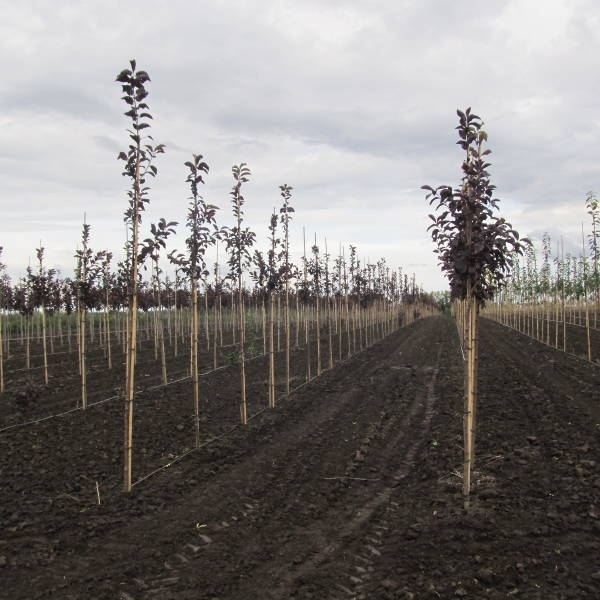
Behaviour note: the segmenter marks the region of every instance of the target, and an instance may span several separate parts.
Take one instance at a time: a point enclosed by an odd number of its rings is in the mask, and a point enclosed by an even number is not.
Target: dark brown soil
[[[491,321],[482,320],[476,480],[470,513],[465,514],[461,495],[462,429],[462,359],[455,326],[448,317],[434,317],[415,322],[305,385],[274,410],[265,410],[266,366],[262,358],[249,364],[251,423],[237,428],[238,379],[235,367],[216,372],[202,381],[207,399],[202,428],[206,445],[138,484],[128,497],[120,493],[122,405],[116,401],[0,434],[0,481],[2,485],[0,555],[0,597],[14,599],[142,599],[181,600],[456,598],[600,598],[600,368],[542,345]],[[192,447],[193,429],[189,381],[144,393],[136,405],[135,472],[141,476]],[[305,354],[294,355],[294,386],[303,381]],[[103,503],[97,506],[96,480]]]

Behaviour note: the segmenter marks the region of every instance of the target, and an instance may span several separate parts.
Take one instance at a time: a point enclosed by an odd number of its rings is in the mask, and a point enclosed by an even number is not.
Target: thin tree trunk
[[[124,492],[130,492],[132,487],[132,472],[133,438],[134,400],[135,390],[135,369],[137,338],[137,281],[133,286],[134,290],[130,295],[129,301],[127,325],[128,333],[127,345],[126,378],[126,393],[124,423]],[[137,234],[133,236],[137,240]],[[137,265],[137,259],[134,260]]]
[[[336,313],[336,327],[338,338],[338,361],[342,361],[342,315],[341,298],[337,298],[335,301]]]
[[[137,341],[138,276],[138,247],[140,196],[140,165],[138,160],[136,165],[133,195],[132,236],[130,252],[131,268],[129,285],[128,326],[126,373],[126,389],[124,419],[124,490],[127,494],[132,488],[133,431],[135,386],[135,376]],[[138,142],[138,157],[140,150]]]
[[[465,342],[464,346],[465,350],[465,362],[464,385],[465,392],[464,399],[464,415],[463,420],[464,442],[463,485],[463,497],[465,509],[468,510],[469,506],[469,496],[471,488],[472,460],[473,445],[472,442],[472,434],[474,427],[474,412],[473,401],[474,399],[472,386],[473,376],[473,359],[474,355],[473,338],[473,306],[474,302],[469,289],[465,303],[466,305],[465,324],[463,338]]]
[[[50,355],[53,355],[55,352],[55,348],[54,344],[55,338],[55,321],[51,319],[48,324],[48,333],[49,333],[48,337],[50,345]]]
[[[110,319],[109,306],[109,302],[108,287],[106,290],[105,321],[106,325],[106,338],[107,354],[108,368],[112,370],[112,357],[111,340]]]
[[[44,381],[47,386],[49,381],[48,367],[47,344],[46,325],[45,308],[43,303],[41,307],[42,331],[43,358],[44,374]]]
[[[296,304],[296,312],[295,335],[295,348],[299,348],[299,334],[301,321],[299,301],[299,296],[297,288],[296,291],[296,296],[295,300]]]
[[[320,326],[319,293],[317,289],[316,294],[316,339],[317,361],[317,377],[321,375],[321,355],[320,332]]]
[[[191,319],[192,323],[191,330],[191,347],[190,351],[191,357],[191,378],[193,389],[194,415],[195,447],[198,448],[200,444],[200,403],[199,384],[198,361],[198,324],[198,316],[197,281],[192,274],[191,283],[191,312],[192,310]]]
[[[159,344],[158,317],[157,310],[154,309],[152,319],[154,327],[153,326],[154,349],[154,356],[156,362],[159,357]]]
[[[248,421],[247,409],[246,388],[245,363],[245,316],[242,287],[241,274],[241,269],[238,281],[239,289],[239,320],[240,330],[239,334],[240,354],[240,411],[241,423],[246,425]]]
[[[274,295],[271,290],[269,293],[269,322],[268,326],[269,340],[269,374],[268,378],[269,384],[269,407],[274,408],[276,404],[275,373],[274,339]]]
[[[178,348],[179,326],[179,314],[177,302],[177,294],[178,284],[177,271],[176,273],[175,279],[174,300],[173,328],[173,335],[174,333],[173,341],[174,357],[178,357]]]
[[[82,324],[82,315],[81,300],[79,297],[77,300],[76,331],[77,339],[78,361],[79,374],[81,377],[82,369],[82,336],[81,332]]]
[[[3,337],[3,320],[4,316],[0,310],[0,393],[3,393],[5,391],[4,370],[4,361],[3,348],[4,344]]]
[[[290,319],[289,287],[289,280],[287,276],[287,268],[286,271],[285,296],[284,318],[285,320],[285,383],[286,395],[289,395],[290,391],[290,346],[291,342]]]
[[[213,329],[213,369],[217,369],[218,362],[217,349],[218,329],[219,309],[217,303],[217,298],[216,296],[214,300],[213,311],[214,318]],[[220,291],[217,295],[220,300]]]
[[[327,309],[327,318],[328,340],[328,368],[331,369],[333,368],[333,350],[331,318],[331,304],[330,297],[326,295]]]
[[[164,332],[162,316],[162,311],[161,290],[158,265],[157,261],[155,265],[156,269],[157,303],[156,318],[155,322],[157,328],[161,362],[162,384],[166,386],[168,382],[164,337]]]
[[[345,304],[346,326],[347,348],[347,358],[349,359],[352,354],[351,350],[350,337],[350,319],[349,304],[348,293],[345,296]]]
[[[222,349],[223,345],[223,322],[222,299],[220,291],[218,295],[219,315],[219,340],[220,346]]]
[[[262,326],[263,348],[263,354],[267,356],[267,320],[264,295],[263,294],[261,305],[261,316]],[[269,292],[269,307],[270,305],[270,299],[271,295]]]
[[[205,284],[205,303],[204,301],[205,309],[205,328],[206,344],[207,352],[210,352],[210,339],[209,324],[208,295],[207,291],[207,287]]]
[[[81,391],[82,407],[85,411],[88,405],[87,390],[87,375],[86,352],[85,328],[86,322],[85,318],[86,314],[85,305],[81,310],[80,338],[80,342],[81,374]]]
[[[306,355],[306,379],[308,382],[311,378],[311,360],[310,345],[309,326],[308,305],[304,304],[304,317],[305,333]]]
[[[280,339],[281,321],[281,298],[279,292],[277,295],[277,351],[279,352],[281,349]]]

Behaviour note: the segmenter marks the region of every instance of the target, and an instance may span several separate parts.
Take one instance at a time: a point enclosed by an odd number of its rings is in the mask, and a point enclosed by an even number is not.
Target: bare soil
[[[235,365],[203,378],[203,446],[135,486],[130,496],[120,493],[122,403],[111,402],[0,434],[0,578],[1,599],[153,599],[170,600],[490,598],[557,599],[600,598],[600,367],[542,345],[496,323],[482,319],[476,477],[470,512],[465,513],[461,494],[462,440],[462,359],[456,328],[448,317],[432,317],[412,323],[300,388],[274,410],[266,409],[266,365],[262,358],[249,363],[250,424],[236,427],[239,391]],[[193,446],[190,384],[185,382],[143,393],[136,405],[135,472],[141,477]],[[295,386],[304,380],[306,354],[299,351],[293,356]],[[97,505],[96,481],[103,501]]]

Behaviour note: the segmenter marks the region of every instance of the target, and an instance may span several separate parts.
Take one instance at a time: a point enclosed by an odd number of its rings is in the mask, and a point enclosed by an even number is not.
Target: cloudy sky
[[[462,154],[455,144],[456,109],[470,107],[484,119],[492,155],[492,176],[503,213],[521,233],[539,239],[545,230],[572,249],[579,243],[581,222],[588,222],[584,201],[588,190],[600,191],[600,5],[594,0],[509,0],[484,3],[438,0],[229,0],[94,2],[2,0],[0,26],[0,240],[12,277],[20,277],[41,241],[49,264],[70,275],[84,213],[92,227],[92,248],[121,252],[128,183],[115,156],[128,145],[126,111],[115,76],[134,58],[151,76],[148,102],[154,118],[151,134],[168,149],[156,162],[160,174],[152,183],[151,202],[142,227],[161,217],[183,222],[189,195],[183,163],[194,153],[203,154],[211,169],[203,191],[207,200],[220,206],[220,222],[230,224],[231,165],[246,161],[253,175],[245,190],[247,224],[258,233],[261,247],[272,208],[280,203],[278,185],[293,185],[293,245],[301,252],[303,230],[336,253],[340,243],[357,245],[360,256],[373,262],[384,255],[389,263],[414,273],[427,289],[445,289],[426,228],[428,208],[421,185],[458,184]],[[170,247],[183,247],[183,234]]]

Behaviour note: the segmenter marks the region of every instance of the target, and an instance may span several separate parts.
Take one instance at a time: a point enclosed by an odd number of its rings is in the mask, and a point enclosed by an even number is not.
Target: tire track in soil
[[[242,455],[240,461],[224,469],[203,487],[194,489],[150,525],[138,520],[124,527],[117,541],[109,535],[95,542],[89,554],[54,566],[57,578],[93,562],[93,574],[79,575],[77,580],[60,585],[65,599],[82,597],[77,591],[95,589],[98,597],[128,600],[146,598],[177,599],[207,597],[252,598],[246,591],[249,582],[265,593],[255,597],[287,598],[299,579],[335,555],[342,545],[333,539],[347,537],[361,529],[389,499],[394,486],[408,473],[431,417],[441,346],[435,367],[417,368],[401,364],[402,352],[440,335],[433,322],[417,324],[380,343],[307,386],[302,397],[282,408],[288,417],[267,413],[261,444],[254,454]],[[346,484],[366,466],[364,455],[381,438],[380,468],[393,458],[396,468],[375,496],[373,490]],[[214,528],[193,530],[186,525],[203,513],[204,522],[221,524]],[[354,518],[346,522],[342,508],[360,506]],[[280,583],[280,588],[265,590],[261,576]],[[263,565],[250,559],[254,551],[267,557]],[[332,485],[327,476],[343,472],[344,477]],[[128,564],[129,553],[136,547],[136,564]],[[401,449],[404,462],[399,469],[396,456]],[[347,443],[340,457],[340,437]],[[241,578],[238,574],[250,565]],[[206,595],[197,595],[204,587]]]
[[[388,460],[392,459],[401,466],[391,474],[389,483],[356,511],[356,516],[340,529],[337,540],[332,541],[298,569],[291,571],[287,568],[282,574],[281,584],[268,597],[275,599],[291,598],[296,582],[301,579],[309,578],[319,571],[329,559],[336,560],[351,537],[353,544],[358,540],[362,547],[352,554],[352,565],[334,585],[335,589],[327,597],[333,600],[368,599],[363,589],[369,580],[381,553],[378,547],[382,545],[386,531],[390,531],[390,521],[399,503],[390,500],[394,490],[410,472],[414,465],[417,453],[423,444],[433,416],[437,394],[435,388],[443,345],[439,344],[435,367],[420,368],[422,381],[404,415],[394,415],[381,429],[380,435],[386,442],[378,457]],[[388,435],[398,425],[397,432],[388,439]]]

